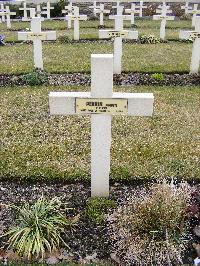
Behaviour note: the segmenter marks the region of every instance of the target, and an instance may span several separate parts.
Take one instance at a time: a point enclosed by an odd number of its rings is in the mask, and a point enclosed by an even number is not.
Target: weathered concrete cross
[[[104,9],[104,4],[99,4],[101,5],[94,10],[96,14],[100,14],[100,26],[103,26],[104,24],[104,14],[109,14],[110,12],[110,10],[108,10]]]
[[[4,10],[0,12],[0,16],[2,16],[2,18],[6,16],[6,18],[7,28],[11,28],[11,23],[10,16],[12,16],[16,15],[16,12],[11,12],[9,6],[6,6],[6,9],[2,9]]]
[[[161,20],[160,31],[160,38],[161,40],[165,40],[166,31],[165,33],[166,21],[169,20],[173,20],[176,18],[173,16],[169,16],[166,14],[171,12],[171,10],[168,10],[168,8],[164,3],[161,8],[161,15],[153,15],[153,20]]]
[[[192,26],[195,27],[195,22],[197,15],[200,15],[200,9],[198,9],[198,4],[194,4],[193,9],[189,10],[188,12],[189,14],[193,14],[192,19]]]
[[[193,44],[192,55],[190,69],[190,73],[198,73],[199,69],[200,61],[200,17],[196,17],[195,24],[195,31],[180,31],[179,38],[182,39],[190,39],[190,38],[194,40]]]
[[[50,115],[91,115],[91,196],[93,197],[97,196],[104,197],[109,197],[109,184],[110,162],[111,134],[111,121],[113,115],[144,116],[152,116],[154,97],[152,93],[113,93],[113,55],[108,55],[105,54],[101,55],[91,55],[91,92],[50,92],[49,99]]]
[[[97,9],[96,1],[93,1],[93,5],[88,7],[91,9],[93,9],[93,13],[95,17],[96,15],[96,7]]]
[[[181,9],[185,10],[185,13],[186,15],[189,14],[189,10],[192,8],[189,7],[189,3],[190,2],[186,1],[184,6],[181,6]]]
[[[54,31],[50,31],[42,32],[41,29],[41,18],[39,17],[33,17],[31,21],[31,32],[18,32],[18,39],[20,40],[29,41],[33,41],[34,59],[34,67],[36,68],[43,69],[42,47],[42,41],[47,40],[56,40],[56,32]]]
[[[136,6],[137,10],[139,7],[139,17],[142,17],[143,13],[143,9],[147,8],[148,7],[143,5],[143,1],[140,1],[139,5]]]
[[[4,12],[6,11],[4,7],[4,5],[5,4],[1,3],[0,14],[2,21],[3,22],[5,22],[5,17]]]
[[[50,2],[51,1],[47,1],[46,5],[47,3],[46,7],[42,7],[43,11],[42,10],[42,14],[47,16],[47,19],[50,19],[51,18],[51,14],[50,13],[52,9],[53,11],[54,7],[51,7]]]
[[[131,14],[131,25],[134,25],[135,23],[135,14],[139,14],[141,12],[138,10],[136,10],[136,6],[135,3],[132,3],[131,5],[131,9],[125,9],[125,13],[130,14]]]
[[[23,3],[23,7],[18,9],[23,11],[23,14],[22,21],[28,21],[28,17],[27,12],[29,9],[28,10],[27,5],[26,0],[24,0]]]
[[[66,5],[64,10],[62,10],[63,15],[64,14],[66,14],[66,13],[71,16],[73,15],[74,8],[72,4],[72,2],[70,2],[67,7]],[[68,17],[68,18],[67,22],[68,26],[67,25],[68,29],[71,29],[72,25],[71,27],[71,17]]]
[[[108,30],[99,30],[99,38],[105,39],[105,38],[109,39],[110,38],[114,38],[114,73],[117,74],[121,74],[122,64],[121,65],[122,57],[122,39],[137,39],[138,37],[138,31],[123,30],[123,20],[124,16],[122,15],[116,15],[114,16],[115,22],[115,28],[113,31],[112,29]],[[110,15],[109,18],[111,17]]]
[[[75,6],[74,9],[74,14],[72,15],[66,15],[66,20],[70,20],[68,19],[74,20],[74,40],[79,40],[79,21],[82,20],[87,20],[87,15],[79,15],[79,7]]]

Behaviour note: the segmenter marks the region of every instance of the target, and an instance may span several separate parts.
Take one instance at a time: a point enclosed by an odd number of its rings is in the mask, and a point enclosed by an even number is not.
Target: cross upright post
[[[136,6],[136,8],[139,8],[139,17],[142,17],[143,13],[143,9],[147,8],[148,7],[143,5],[143,1],[140,1],[139,6]]]
[[[123,20],[125,16],[123,15],[113,15],[115,16],[110,16],[108,17],[115,20],[115,28],[113,31],[112,29],[106,30],[99,30],[99,38],[104,39],[114,38],[114,73],[117,74],[121,74],[122,66],[122,62],[121,64],[122,58],[122,39],[138,39],[138,31],[123,30]]]
[[[154,97],[152,93],[113,93],[113,55],[107,54],[100,55],[91,55],[91,92],[50,92],[49,97],[49,103],[50,115],[91,115],[91,197],[109,197],[109,184],[110,162],[111,134],[111,126],[112,116],[117,115],[142,116],[152,116]]]
[[[28,21],[27,9],[28,11],[26,0],[24,0],[23,3],[23,7],[18,9],[21,10],[22,10],[24,14],[23,13],[22,21]]]
[[[160,31],[160,38],[161,40],[165,40],[166,30],[166,24],[167,20],[173,20],[176,18],[173,16],[168,16],[167,13],[171,13],[171,10],[168,10],[168,6],[167,8],[166,4],[163,4],[161,8],[161,15],[155,15],[153,16],[153,20],[161,20]]]
[[[39,69],[43,69],[42,47],[42,40],[56,40],[56,32],[54,31],[50,31],[42,32],[41,29],[41,24],[42,18],[38,17],[34,17],[31,21],[31,32],[18,32],[18,39],[20,40],[29,41],[33,41],[33,45],[34,63],[34,67]]]
[[[5,4],[1,3],[0,14],[2,21],[3,22],[5,22],[5,15],[4,14],[6,10],[4,7],[4,5]]]
[[[51,1],[47,1],[46,5],[47,3],[47,6],[46,7],[42,7],[43,11],[42,10],[42,14],[47,16],[47,19],[50,19],[51,17],[51,10],[55,9],[53,8],[55,7],[51,7],[50,2]]]
[[[194,4],[193,9],[189,10],[188,13],[193,14],[192,19],[192,26],[195,27],[195,22],[197,15],[200,15],[200,9],[198,9],[198,4]]]
[[[41,16],[42,11],[41,13],[41,7],[39,3],[36,5],[36,13],[37,17],[41,17]]]
[[[189,14],[190,7],[189,6],[189,2],[186,0],[185,5],[180,7],[182,8],[180,9],[183,9],[185,11],[185,15]]]
[[[179,38],[182,39],[193,39],[193,45],[191,61],[190,68],[190,74],[198,74],[199,70],[200,60],[200,17],[196,17],[195,24],[195,30],[193,31],[188,31],[182,30],[184,31],[180,31]]]
[[[66,13],[70,16],[74,15],[73,14],[74,8],[72,4],[72,2],[70,2],[67,7],[66,5],[64,10],[62,10],[63,15],[64,14],[66,14]],[[68,17],[67,24],[67,28],[70,29],[71,29],[72,25],[71,24],[71,19],[72,18]]]
[[[10,16],[12,16],[16,15],[16,12],[11,12],[9,6],[6,6],[6,9],[3,9],[5,10],[0,12],[0,16],[6,16],[6,18],[7,28],[11,28],[11,23]]]
[[[103,26],[104,24],[104,14],[109,14],[110,12],[110,10],[108,10],[104,9],[104,4],[100,4],[100,6],[99,7],[95,9],[96,14],[99,13],[100,15],[100,26]]]
[[[66,20],[70,20],[68,19],[74,20],[74,40],[79,40],[79,21],[82,20],[87,20],[87,15],[79,15],[79,7],[75,6],[74,9],[74,14],[72,15],[66,15]]]
[[[134,25],[135,23],[135,14],[137,14],[141,11],[137,10],[136,11],[136,7],[135,3],[132,3],[131,5],[131,9],[125,9],[125,13],[131,14],[131,25]]]
[[[97,15],[96,10],[97,8],[96,1],[93,1],[93,5],[88,7],[91,9],[93,9],[93,13],[95,17]]]

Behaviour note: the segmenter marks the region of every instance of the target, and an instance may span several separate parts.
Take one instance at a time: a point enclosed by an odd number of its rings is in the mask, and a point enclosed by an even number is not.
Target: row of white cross
[[[99,38],[106,39],[114,39],[114,74],[120,74],[122,70],[122,39],[138,39],[138,31],[128,30],[123,30],[123,23],[124,15],[115,15],[110,18],[115,20],[115,28],[108,30],[99,30]],[[31,32],[18,32],[18,40],[29,41],[33,41],[34,51],[34,64],[35,68],[43,69],[42,48],[42,41],[47,40],[56,40],[56,31],[51,31],[41,32],[41,18],[36,17],[31,20]],[[190,66],[190,73],[198,73],[200,61],[200,17],[196,17],[195,30],[193,31],[180,31],[180,39],[188,39],[190,38],[194,40],[193,44],[191,65]],[[77,36],[79,33],[79,21],[81,17],[80,15],[76,14],[74,18],[74,26]]]

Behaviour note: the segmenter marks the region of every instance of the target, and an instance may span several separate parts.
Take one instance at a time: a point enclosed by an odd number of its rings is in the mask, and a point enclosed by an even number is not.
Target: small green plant
[[[34,86],[38,85],[47,84],[48,82],[48,76],[47,72],[39,69],[35,69],[33,72],[23,75],[20,77],[23,82],[27,85]]]
[[[97,224],[99,224],[103,223],[105,213],[111,208],[117,207],[114,201],[109,199],[97,197],[93,197],[95,198],[89,198],[86,203],[86,216],[92,221]]]
[[[159,81],[163,81],[165,79],[163,74],[161,73],[155,73],[151,75],[152,78]]]
[[[62,35],[58,37],[58,41],[61,43],[70,43],[73,41],[66,35]]]
[[[9,236],[8,242],[10,247],[19,255],[29,260],[33,258],[44,258],[45,252],[51,252],[55,250],[59,249],[61,240],[64,244],[64,241],[61,236],[61,234],[66,226],[69,226],[73,224],[73,221],[69,221],[61,212],[62,205],[58,198],[54,198],[50,200],[45,199],[42,195],[32,206],[28,203],[21,207],[13,206],[18,212],[18,216],[16,220],[16,226],[13,227],[5,234]]]
[[[160,39],[156,37],[153,35],[143,35],[139,37],[139,42],[142,44],[153,44],[160,43]]]

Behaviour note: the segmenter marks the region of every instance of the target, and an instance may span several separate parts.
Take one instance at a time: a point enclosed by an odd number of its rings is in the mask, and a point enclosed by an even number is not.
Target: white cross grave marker
[[[66,5],[64,10],[62,10],[63,15],[64,14],[66,14],[66,13],[71,16],[73,15],[74,8],[72,4],[72,2],[70,2],[67,7]],[[69,25],[67,26],[69,30],[70,28],[71,30],[71,17],[68,17],[67,24]]]
[[[138,31],[123,30],[123,16],[121,15],[115,15],[115,28],[113,31],[112,29],[108,30],[99,30],[99,38],[114,38],[114,73],[117,74],[121,74],[122,65],[121,60],[122,62],[122,39],[137,39],[138,37]]]
[[[41,8],[40,4],[37,4],[36,7],[36,13],[37,17],[41,17],[42,11],[41,13]]]
[[[96,1],[93,1],[93,5],[88,7],[91,9],[93,9],[93,13],[95,17],[96,15],[96,10],[97,8]]]
[[[51,7],[50,2],[51,1],[47,1],[46,5],[47,3],[47,6],[46,7],[42,7],[43,10],[42,13],[43,14],[47,16],[47,19],[50,19],[51,17],[50,13],[52,9],[53,11],[54,7]]]
[[[180,7],[182,8],[181,9],[185,10],[185,14],[187,15],[188,14],[190,9],[189,4],[190,3],[186,0],[185,5]]]
[[[23,1],[23,7],[18,9],[21,10],[22,10],[24,14],[22,18],[22,21],[28,21],[28,17],[27,12],[29,9],[28,10],[27,5],[26,1],[27,0]]]
[[[108,10],[104,9],[104,4],[100,4],[100,6],[95,9],[96,14],[99,13],[100,15],[100,26],[103,26],[104,24],[104,14],[109,14],[110,12],[110,10]]]
[[[193,9],[189,10],[188,13],[193,14],[192,19],[192,26],[195,27],[195,22],[197,15],[200,15],[200,8],[198,11],[198,4],[194,4],[194,5]]]
[[[192,53],[191,63],[190,68],[190,73],[196,73],[198,74],[200,62],[200,17],[196,17],[195,24],[195,31],[180,31],[179,38],[182,39],[194,39]]]
[[[166,14],[171,12],[171,10],[168,10],[167,6],[165,5],[163,5],[161,11],[161,15],[153,15],[153,20],[161,20],[160,31],[160,38],[161,40],[165,40],[165,36],[166,32],[165,34],[166,22],[168,20],[173,20],[176,18],[173,16],[169,16]]]
[[[0,16],[2,16],[2,18],[6,16],[6,18],[7,28],[11,28],[11,23],[10,16],[12,16],[16,15],[16,12],[11,12],[8,5],[7,7],[6,5],[6,9],[4,9],[4,10],[0,12]]]
[[[131,5],[131,9],[125,9],[125,13],[131,14],[131,25],[134,25],[135,23],[135,14],[139,14],[140,11],[138,10],[136,10],[136,6],[133,2]]]
[[[74,7],[74,15],[68,15],[66,16],[66,20],[70,20],[68,19],[74,20],[74,40],[79,40],[79,21],[82,20],[87,20],[87,15],[79,15],[79,9],[78,7]]]
[[[1,2],[0,15],[3,23],[4,21],[5,23],[5,17],[4,12],[7,10],[4,8],[4,4],[2,3]]]
[[[108,54],[98,55],[93,54],[91,57],[91,92],[50,92],[49,97],[49,101],[50,115],[91,115],[91,196],[94,197],[98,196],[103,197],[109,197],[109,184],[110,162],[111,134],[111,123],[113,115],[144,116],[152,116],[153,112],[153,107],[154,97],[152,93],[113,93],[113,55]]]
[[[135,7],[138,8],[139,8],[139,17],[142,17],[143,12],[143,8],[144,9],[148,7],[143,5],[143,1],[140,1],[139,5]]]
[[[34,67],[36,68],[43,69],[42,47],[42,41],[47,40],[56,40],[56,32],[54,31],[50,31],[42,32],[41,29],[41,23],[42,19],[39,17],[33,17],[31,21],[31,32],[18,32],[18,40],[31,41],[33,41]]]
[[[121,15],[119,14],[120,12],[120,1],[116,1],[116,6],[113,6],[112,8],[117,10],[116,13],[117,15]]]
[[[117,15],[122,16],[123,20],[130,20],[131,22],[131,15],[123,15],[124,6],[120,5],[118,9],[118,14]],[[116,15],[110,15],[109,18],[110,19],[114,19],[115,21]]]

